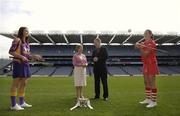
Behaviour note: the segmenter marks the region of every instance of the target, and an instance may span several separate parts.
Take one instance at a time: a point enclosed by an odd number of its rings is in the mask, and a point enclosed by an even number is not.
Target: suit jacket
[[[104,70],[108,69],[106,67],[106,61],[108,58],[108,53],[106,49],[106,48],[101,46],[99,49],[94,49],[92,55],[92,61],[94,57],[97,57],[98,59],[98,61],[96,62],[93,61],[94,65],[94,69],[101,70],[106,69]]]

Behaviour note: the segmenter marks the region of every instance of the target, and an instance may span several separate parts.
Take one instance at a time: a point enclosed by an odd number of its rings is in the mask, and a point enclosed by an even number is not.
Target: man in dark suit
[[[107,70],[106,61],[108,58],[108,54],[106,48],[102,47],[101,44],[101,40],[98,38],[97,37],[94,41],[94,44],[96,48],[93,52],[92,54],[93,64],[94,62],[93,69],[94,74],[95,88],[95,98],[93,99],[99,99],[100,95],[100,80],[102,81],[103,89],[104,90],[103,97],[106,102],[108,99],[108,90],[107,75]]]

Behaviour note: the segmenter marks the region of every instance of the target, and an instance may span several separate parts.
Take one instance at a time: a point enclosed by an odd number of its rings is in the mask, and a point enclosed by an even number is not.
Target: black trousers
[[[103,88],[103,96],[104,98],[108,98],[108,89],[107,74],[107,70],[105,69],[104,71],[103,68],[98,69],[94,68],[94,80],[95,84],[94,82],[95,88],[95,97],[98,98],[100,97],[100,80],[102,82]]]

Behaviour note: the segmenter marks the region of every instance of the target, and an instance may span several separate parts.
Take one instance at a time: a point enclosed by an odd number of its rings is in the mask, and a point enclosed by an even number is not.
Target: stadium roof
[[[94,39],[97,37],[99,37],[102,41],[102,43],[110,45],[112,44],[125,45],[130,44],[134,44],[137,42],[138,42],[142,41],[143,37],[143,33],[130,33],[120,32],[116,33],[110,32],[102,32],[88,31],[81,33],[77,31],[71,31],[64,33],[63,33],[59,31],[44,32],[42,31],[34,31],[30,32],[29,38],[31,39],[29,40],[31,45],[44,45],[48,44],[49,45],[68,44],[74,44],[79,43],[88,44],[92,44]],[[157,34],[159,33],[155,34],[154,35],[155,40],[158,45],[163,45],[167,44],[178,45],[180,44],[180,35],[176,34]],[[17,34],[15,33],[0,33],[0,35],[7,37],[12,39],[16,37]]]

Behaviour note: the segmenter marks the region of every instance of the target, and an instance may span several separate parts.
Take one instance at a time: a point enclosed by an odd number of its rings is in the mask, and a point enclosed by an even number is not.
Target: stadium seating
[[[40,63],[36,62],[31,64],[31,71],[32,75],[54,76],[65,75],[69,76],[73,74],[72,58],[75,51],[75,44],[80,43],[84,43],[84,53],[87,57],[89,65],[87,69],[87,75],[93,75],[93,70],[92,66],[91,59],[92,52],[94,48],[93,43],[94,37],[95,39],[98,35],[101,40],[104,46],[108,49],[109,58],[107,62],[108,68],[108,73],[111,75],[137,75],[142,74],[142,65],[140,57],[140,53],[139,50],[135,49],[133,45],[134,44],[139,41],[143,38],[143,34],[133,34],[130,38],[129,34],[89,34],[73,34],[51,33],[47,34],[36,32],[38,33],[31,33],[30,40],[31,49],[31,53],[36,54],[40,54],[44,57],[45,61],[44,63]],[[176,35],[166,35],[156,34],[154,35],[157,45],[158,43],[157,50],[157,56],[159,68],[161,74],[169,75],[174,74],[180,74],[180,46],[178,42],[180,43],[180,36]],[[6,62],[0,60],[0,75],[11,75],[12,73],[11,68],[7,68],[6,65],[10,63],[10,61]],[[7,37],[12,38],[14,34],[0,34]],[[172,44],[166,45],[162,45],[168,42]],[[4,71],[6,69],[9,71]]]
[[[57,67],[56,71],[52,74],[55,76],[61,75],[64,76],[66,75],[67,76],[71,75],[73,69],[71,68],[73,67],[67,66],[63,66],[61,67]]]
[[[122,70],[123,69],[119,66],[109,66],[108,69],[109,73],[113,75],[128,75],[128,73]]]
[[[72,56],[75,52],[75,46],[73,45],[68,45],[70,46],[64,45],[53,45],[55,46],[49,45],[44,45],[40,46],[31,46],[31,52],[34,53],[41,54],[45,56]],[[133,47],[135,46],[105,46],[109,52],[109,55],[112,56],[140,56],[140,52]],[[171,56],[175,56],[180,55],[179,49],[180,51],[180,46],[159,46],[156,48],[167,51]],[[88,56],[90,56],[91,55],[94,48],[95,47],[91,45],[87,45],[85,46],[84,47],[84,53]],[[157,52],[157,56],[167,56],[169,55],[165,52],[166,53],[161,52]]]

